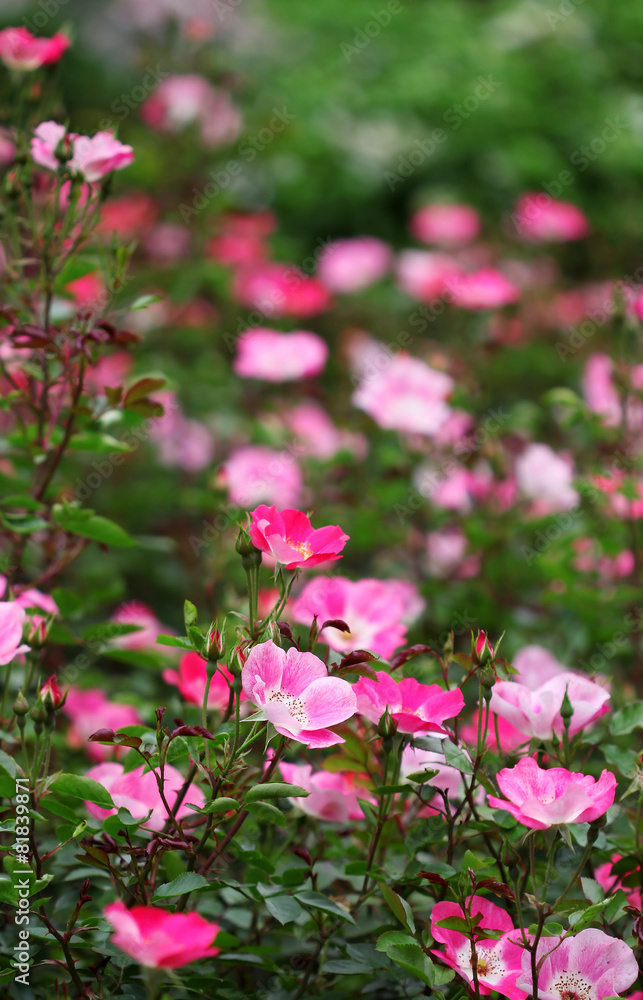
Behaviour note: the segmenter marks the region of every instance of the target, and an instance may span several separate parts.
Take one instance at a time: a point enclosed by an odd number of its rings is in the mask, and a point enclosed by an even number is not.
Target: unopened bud
[[[203,649],[203,653],[208,660],[215,663],[225,655],[225,645],[224,638],[216,623],[212,623],[206,637]]]
[[[398,727],[396,722],[392,717],[387,707],[384,713],[381,717],[377,726],[378,735],[386,739],[392,738],[397,732]]]
[[[44,704],[40,701],[36,701],[32,707],[29,714],[34,723],[36,734],[40,734],[42,730],[43,725],[47,720],[47,710]]]
[[[559,713],[567,726],[573,715],[574,710],[568,695],[567,687],[565,693]]]
[[[17,696],[13,705],[13,712],[19,718],[24,717],[29,711],[29,705],[22,691],[20,691]]]
[[[236,543],[236,551],[241,555],[242,565],[245,571],[261,566],[262,558],[262,553],[254,546],[246,529],[242,527],[240,527]]]
[[[484,666],[492,660],[495,654],[493,648],[489,643],[485,631],[480,631],[474,641],[472,632],[472,658],[477,665]]]
[[[59,685],[55,675],[51,675],[44,683],[41,687],[37,697],[45,706],[48,712],[56,711],[61,708],[64,703],[66,697],[63,693]]]

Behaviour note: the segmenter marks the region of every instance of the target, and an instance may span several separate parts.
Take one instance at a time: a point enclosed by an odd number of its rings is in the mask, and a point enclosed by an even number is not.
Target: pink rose
[[[207,671],[206,662],[197,652],[187,652],[180,659],[178,671],[167,669],[163,671],[163,679],[169,684],[177,686],[181,695],[187,702],[202,706],[207,680]],[[208,708],[224,712],[229,703],[230,689],[233,679],[229,671],[223,664],[219,664],[211,679],[208,697]],[[245,697],[241,692],[241,698]]]
[[[436,204],[423,207],[412,217],[409,228],[412,235],[421,242],[449,247],[456,247],[470,242],[478,236],[480,229],[480,219],[478,213],[468,205],[460,204]]]
[[[108,761],[97,765],[88,771],[86,776],[100,783],[111,795],[115,808],[104,809],[90,802],[84,803],[90,815],[100,820],[116,814],[119,808],[126,808],[135,819],[141,820],[152,812],[142,825],[148,830],[161,831],[169,817],[162,801],[154,771],[144,772],[144,765],[125,773],[123,763]],[[173,808],[175,800],[185,781],[184,777],[173,765],[166,764],[164,770],[164,794],[169,806]],[[191,784],[175,814],[177,820],[196,815],[189,805],[204,807],[205,797],[201,789]]]
[[[523,758],[515,767],[502,769],[497,776],[498,784],[506,799],[488,795],[488,802],[491,806],[508,811],[522,824],[532,829],[546,829],[554,825],[574,823],[589,823],[603,815],[613,804],[617,782],[615,775],[604,769],[598,781],[589,775],[569,771],[561,766],[542,770],[533,758]]]
[[[534,243],[549,241],[568,241],[582,239],[589,233],[589,225],[583,212],[572,203],[558,201],[544,193],[531,193],[523,196],[518,203],[513,217],[517,232],[523,240]]]
[[[357,698],[357,712],[377,724],[387,709],[401,732],[412,733],[440,730],[445,720],[456,717],[464,706],[464,698],[459,688],[446,691],[437,684],[423,684],[412,678],[405,678],[396,682],[392,676],[383,671],[378,671],[376,681],[366,677],[360,677],[353,689]]]
[[[493,687],[490,705],[491,711],[505,719],[526,736],[544,740],[551,739],[554,734],[561,739],[564,729],[564,721],[561,715],[562,704],[566,693],[574,711],[569,721],[569,735],[573,736],[609,711],[608,703],[611,694],[602,686],[581,675],[569,672],[558,675],[542,684],[534,690],[514,681],[498,681]]]
[[[290,798],[291,802],[306,814],[329,822],[340,823],[364,820],[364,813],[357,798],[369,800],[375,804],[375,800],[361,783],[354,772],[313,771],[311,765],[299,765],[281,762],[279,766],[284,781],[299,786],[310,793],[307,797]]]
[[[58,61],[71,43],[68,37],[60,32],[49,38],[38,38],[34,36],[26,29],[22,27],[9,27],[0,31],[0,60],[11,69],[22,71],[30,71]]]
[[[143,724],[137,708],[127,704],[110,702],[100,689],[80,690],[72,687],[68,693],[62,710],[72,721],[67,737],[69,745],[75,748],[82,748],[93,761],[102,761],[113,755],[117,757],[123,754],[122,748],[89,741],[89,736],[100,729],[111,729],[117,732],[128,726]]]
[[[254,507],[260,503],[274,504],[279,508],[296,506],[302,498],[303,482],[300,467],[289,450],[279,452],[263,446],[247,446],[236,449],[228,458],[221,471],[221,478],[232,503],[246,509]]]
[[[328,243],[324,248],[319,260],[318,271],[319,278],[331,291],[344,294],[357,292],[375,283],[388,271],[392,258],[392,252],[386,244],[376,238],[365,236]]]
[[[250,538],[255,547],[270,555],[278,562],[283,563],[288,571],[300,566],[309,567],[341,558],[341,552],[349,538],[339,526],[333,525],[313,530],[310,520],[304,513],[295,509],[285,509],[279,512],[275,506],[259,505],[252,513],[252,522],[249,530]]]
[[[17,655],[28,652],[30,647],[22,643],[23,630],[27,617],[25,610],[15,601],[0,602],[0,665],[9,664]]]
[[[35,128],[31,144],[32,157],[37,164],[47,169],[57,171],[60,163],[56,155],[57,149],[62,140],[72,155],[67,165],[72,174],[79,176],[90,183],[98,181],[112,171],[123,169],[133,162],[134,154],[132,147],[123,144],[109,131],[98,132],[93,136],[80,136],[74,133],[67,133],[64,126],[52,121],[42,123]]]
[[[539,967],[538,976],[538,995],[541,1000],[560,1000],[564,998],[589,998],[599,1000],[620,994],[634,983],[638,975],[638,964],[632,949],[622,940],[610,936],[598,928],[586,928],[575,935],[562,938],[554,936],[541,938],[537,947],[536,960]],[[517,986],[533,994],[531,955],[526,949],[522,954],[522,971],[517,980]]]
[[[356,698],[351,685],[343,679],[329,676],[326,665],[314,654],[290,648],[287,653],[272,641],[266,641],[252,648],[242,669],[242,685],[247,698],[263,711],[265,717],[279,733],[313,748],[322,748],[345,742],[343,738],[327,727],[346,721],[354,715],[356,708]]]
[[[291,265],[275,262],[264,262],[258,261],[240,268],[233,281],[232,291],[239,303],[248,308],[258,310],[267,317],[290,316],[301,318],[311,317],[330,308],[331,302],[328,290],[317,278],[311,277]]]
[[[445,373],[434,369],[420,359],[401,352],[395,355],[382,353],[385,362],[379,366],[367,364],[360,374],[360,381],[352,397],[353,405],[369,414],[381,428],[433,436],[450,415],[447,400],[454,387],[453,379]]]
[[[220,950],[212,945],[220,929],[218,924],[209,922],[195,912],[183,913],[172,913],[156,906],[135,906],[128,910],[122,902],[118,901],[107,906],[103,913],[114,929],[111,941],[126,954],[133,958],[145,967],[156,968],[176,969],[203,958],[214,957]]]
[[[238,376],[273,382],[289,381],[314,377],[322,372],[328,357],[328,347],[322,339],[314,333],[306,331],[296,331],[285,333],[265,328],[254,328],[246,331],[238,341],[236,358],[233,363],[233,369]]]

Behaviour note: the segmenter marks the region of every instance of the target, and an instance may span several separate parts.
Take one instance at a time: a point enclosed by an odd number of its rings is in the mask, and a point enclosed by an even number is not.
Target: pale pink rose
[[[152,610],[146,605],[138,601],[129,601],[119,606],[110,618],[112,622],[124,625],[136,626],[138,630],[111,639],[110,643],[113,647],[132,650],[159,649],[156,643],[156,639],[159,634],[168,634],[169,629],[161,623]]]
[[[468,542],[466,537],[459,528],[449,528],[439,531],[429,532],[426,537],[426,568],[429,576],[440,579],[451,577],[459,579],[465,579],[478,575],[480,568],[480,556],[476,554],[467,555]]]
[[[449,279],[448,288],[454,303],[461,308],[473,310],[486,310],[499,308],[517,301],[521,295],[520,289],[499,271],[489,267],[470,273],[462,273]]]
[[[328,347],[318,335],[307,331],[295,331],[287,333],[265,328],[254,328],[246,331],[239,339],[233,369],[238,376],[273,382],[288,381],[314,377],[322,372],[328,357]]]
[[[300,468],[290,451],[278,451],[262,446],[247,446],[236,449],[227,459],[222,469],[221,478],[232,503],[248,510],[261,503],[273,504],[280,508],[296,506],[302,497],[303,481]]]
[[[123,727],[143,724],[137,709],[130,705],[110,702],[100,689],[81,690],[71,687],[62,710],[72,721],[67,737],[69,745],[75,748],[82,748],[92,760],[102,761],[113,755],[122,756],[122,748],[89,741],[89,737],[99,729],[110,729],[118,733]]]
[[[424,207],[417,211],[411,219],[409,227],[411,234],[421,242],[448,247],[457,247],[474,241],[480,232],[480,219],[478,214],[472,207],[462,204],[433,204]]]
[[[365,457],[368,447],[368,443],[364,435],[337,428],[328,414],[321,405],[313,401],[307,401],[294,406],[282,415],[287,427],[297,440],[297,444],[306,456],[326,460],[332,458],[341,451],[352,452],[359,460]]]
[[[427,770],[438,772],[423,784],[423,788],[430,787],[436,789],[436,793],[419,813],[420,816],[445,814],[445,804],[442,792],[446,793],[450,801],[450,809],[465,797],[465,789],[462,773],[452,766],[447,764],[445,754],[408,747],[403,749],[400,767],[400,780],[405,781],[411,781],[410,775]],[[476,792],[476,798],[482,801],[482,797]],[[469,754],[464,750],[465,754],[470,758]]]
[[[555,734],[560,740],[564,730],[564,721],[561,715],[561,708],[566,692],[572,706],[573,713],[569,722],[569,735],[573,736],[608,712],[610,693],[602,686],[578,674],[569,672],[560,674],[532,689],[516,681],[497,681],[492,690],[490,706],[491,711],[505,719],[526,736],[548,741]]]
[[[526,241],[536,243],[550,241],[562,242],[584,238],[589,233],[589,225],[583,212],[572,203],[558,201],[543,193],[532,193],[523,196],[518,203],[513,217],[518,235]]]
[[[17,655],[28,652],[30,647],[22,643],[23,629],[27,619],[25,609],[15,601],[1,601],[0,606],[0,664],[5,665],[10,663]]]
[[[349,538],[338,525],[330,525],[314,530],[309,518],[299,510],[286,508],[280,511],[274,506],[259,505],[252,513],[252,521],[248,531],[254,546],[284,565],[289,570],[299,567],[310,567],[342,558],[341,553]]]
[[[485,744],[495,752],[498,752],[498,742],[496,738],[496,728],[500,743],[500,752],[505,755],[515,752],[518,748],[527,746],[529,740],[526,736],[503,718],[497,717],[490,712]],[[476,708],[472,714],[471,721],[458,729],[460,739],[469,747],[477,748],[478,742],[478,723],[480,710]],[[483,725],[486,718],[486,710],[483,708]]]
[[[410,584],[410,592],[396,586],[398,581],[367,579],[352,581],[342,577],[328,577],[318,576],[307,583],[300,595],[292,604],[292,617],[297,622],[310,627],[316,615],[319,628],[328,620],[342,620],[352,629],[348,634],[334,628],[323,629],[320,639],[337,652],[349,652],[358,648],[366,649],[388,660],[395,650],[405,642],[407,629],[404,623],[405,614],[410,609],[415,614],[422,610],[423,601],[418,612],[416,600],[419,596],[414,585]]]
[[[472,917],[482,916],[477,927],[501,932],[499,939],[484,938],[476,942],[477,974],[480,994],[485,996],[495,992],[512,1000],[524,1000],[528,994],[516,985],[517,977],[521,974],[523,953],[528,955],[519,944],[520,932],[515,930],[511,916],[498,905],[483,897],[476,895],[465,900],[466,912],[457,902],[443,901],[434,904],[431,913],[431,934],[436,941],[445,945],[445,951],[432,948],[432,952],[455,971],[469,986],[473,987],[472,952],[471,941],[463,933],[440,926],[440,922],[453,917],[463,918],[468,912]]]
[[[618,889],[622,889],[628,898],[628,904],[640,910],[642,905],[642,898],[640,886],[629,886],[623,885],[622,880],[627,875],[640,874],[640,867],[636,867],[627,872],[620,875],[612,875],[612,868],[622,857],[619,853],[613,853],[609,861],[594,868],[594,877],[604,891],[607,896],[612,896]]]
[[[603,424],[607,427],[616,427],[622,420],[622,411],[619,395],[612,380],[613,368],[613,361],[608,355],[601,353],[596,353],[591,355],[586,363],[582,378],[582,387],[585,400],[589,409],[603,417]]]
[[[461,269],[455,260],[446,254],[419,250],[405,250],[398,256],[397,275],[398,284],[408,295],[421,301],[430,303],[442,297],[447,297],[451,282],[461,275]]]
[[[268,318],[286,316],[301,318],[311,317],[329,309],[332,303],[329,292],[317,278],[311,277],[291,265],[271,261],[265,262],[258,261],[240,268],[235,275],[232,286],[232,292],[240,304],[249,308],[258,310]]]
[[[313,748],[322,748],[345,742],[343,738],[327,727],[339,724],[351,718],[356,710],[356,698],[351,685],[343,679],[328,676],[328,670],[324,663],[312,653],[300,652],[293,647],[286,652],[270,640],[252,647],[242,670],[242,685],[247,698],[260,709],[279,733]]]
[[[365,370],[352,397],[353,405],[369,414],[381,428],[433,436],[451,414],[447,402],[454,386],[454,380],[445,373],[434,369],[420,359],[401,352],[395,355],[384,355],[385,364],[371,372]]]
[[[357,798],[368,800],[375,805],[376,801],[363,785],[357,783],[357,777],[354,772],[313,771],[311,765],[299,765],[281,762],[279,766],[283,779],[290,784],[297,785],[310,793],[307,797],[291,798],[289,801],[310,816],[330,822],[346,824],[351,821],[359,821],[364,819],[364,813]]]
[[[11,69],[21,71],[31,71],[41,67],[58,61],[70,45],[70,39],[62,33],[57,33],[50,38],[41,38],[33,36],[25,27],[9,27],[0,31],[0,60]]]
[[[600,1000],[620,994],[635,982],[639,972],[637,960],[630,946],[620,939],[612,937],[599,928],[586,928],[575,935],[563,938],[554,936],[541,938],[537,947],[536,956],[538,971],[538,995],[541,1000],[567,1000],[571,998],[582,998],[586,1000]],[[516,981],[518,987],[532,994],[533,984],[530,952],[523,950],[522,955],[522,971]]]
[[[378,281],[389,270],[392,259],[392,252],[387,244],[376,238],[366,236],[332,242],[326,245],[320,257],[318,267],[318,278],[332,291],[338,293],[353,293],[368,287]]]
[[[187,652],[180,658],[178,671],[168,669],[164,670],[162,675],[166,683],[177,686],[182,697],[189,703],[202,706],[207,680],[207,669],[206,662],[197,652]],[[229,702],[230,687],[234,679],[225,665],[219,663],[216,670],[212,677],[208,694],[208,708],[220,711],[226,711]],[[245,697],[241,692],[241,699]]]
[[[558,661],[550,651],[539,645],[533,644],[520,648],[514,656],[511,664],[518,672],[516,679],[531,690],[535,690],[542,685],[566,673],[570,672],[568,667]]]
[[[162,969],[176,969],[204,958],[210,958],[219,954],[220,949],[212,945],[221,929],[217,923],[207,921],[196,912],[172,913],[157,906],[135,906],[128,910],[120,900],[105,907],[104,916],[115,930],[110,942],[144,967]]]
[[[204,145],[213,147],[233,142],[240,133],[242,122],[241,115],[226,91],[215,88],[204,78],[195,74],[170,76],[161,83],[143,105],[141,115],[146,124],[157,130],[177,134],[193,123],[198,125]]]
[[[472,416],[464,410],[453,409],[435,434],[434,440],[437,445],[448,446],[455,446],[456,455],[467,449],[472,450],[477,447],[474,440],[471,448],[465,436],[473,427],[474,421]]]
[[[35,130],[31,143],[32,157],[37,164],[47,169],[57,171],[59,166],[56,151],[61,141],[72,151],[72,156],[67,166],[71,173],[91,183],[98,181],[113,171],[122,169],[133,163],[134,155],[133,147],[122,144],[110,131],[97,132],[94,136],[84,136],[66,132],[65,127],[52,121],[41,123]]]
[[[547,445],[540,443],[532,443],[527,446],[515,461],[515,472],[518,488],[524,497],[537,502],[538,512],[544,514],[571,509],[578,503],[579,495],[572,485],[574,474],[573,465],[563,457],[557,454]]]
[[[418,493],[426,500],[443,509],[457,511],[461,514],[467,514],[473,507],[472,497],[473,477],[471,471],[461,466],[457,466],[453,460],[449,460],[442,469],[431,461],[425,462],[418,466],[413,473],[413,484]]]
[[[95,766],[88,771],[86,776],[100,783],[111,795],[115,808],[106,810],[90,802],[85,803],[86,809],[91,816],[101,820],[116,814],[118,809],[126,808],[135,819],[143,819],[151,809],[151,814],[144,824],[145,829],[161,831],[169,817],[162,801],[154,771],[144,772],[144,765],[125,773],[123,764],[115,761],[106,761]],[[164,770],[164,795],[171,809],[185,782],[184,775],[171,765],[166,764]],[[191,805],[202,807],[206,804],[204,793],[198,786],[191,784],[175,814],[176,820],[195,816]]]
[[[515,767],[502,769],[497,776],[497,782],[506,799],[488,795],[488,805],[510,812],[520,823],[532,829],[546,829],[555,825],[575,823],[589,823],[603,815],[613,805],[617,782],[615,775],[604,769],[598,779],[559,767],[541,769],[532,757],[521,759]]]
[[[377,671],[375,680],[360,676],[353,689],[357,699],[357,712],[377,724],[387,709],[392,718],[396,722],[400,732],[413,733],[440,730],[445,720],[456,717],[464,706],[464,699],[459,688],[447,691],[436,684],[423,684],[412,678],[405,678],[398,681],[383,671]]]

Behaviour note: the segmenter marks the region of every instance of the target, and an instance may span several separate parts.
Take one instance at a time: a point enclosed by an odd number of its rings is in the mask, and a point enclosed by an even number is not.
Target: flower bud
[[[494,648],[489,643],[485,631],[480,631],[474,641],[472,632],[472,658],[477,665],[484,666],[494,658]]]
[[[29,714],[34,723],[35,731],[37,735],[42,731],[43,725],[47,720],[48,713],[46,707],[42,701],[37,700],[32,707]]]
[[[19,692],[13,705],[13,712],[19,718],[24,717],[29,711],[29,705],[22,691]]]
[[[240,527],[236,543],[236,551],[241,555],[242,565],[246,571],[260,566],[262,561],[262,553],[254,546],[246,529],[242,527]]]
[[[392,738],[397,732],[398,726],[391,716],[387,707],[384,713],[381,717],[377,726],[378,735],[384,738]]]
[[[573,707],[569,698],[567,688],[566,688],[564,697],[561,705],[560,712],[561,718],[563,719],[565,726],[568,726],[574,712]]]
[[[203,648],[203,655],[211,662],[215,663],[224,657],[225,653],[225,643],[224,638],[216,622],[210,625]]]
[[[57,681],[56,676],[52,674],[44,683],[41,687],[38,696],[39,700],[43,703],[48,711],[56,711],[61,708],[64,703],[66,697],[63,693]]]

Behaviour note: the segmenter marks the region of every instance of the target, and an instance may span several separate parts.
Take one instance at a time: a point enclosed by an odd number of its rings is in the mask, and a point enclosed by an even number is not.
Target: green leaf
[[[152,392],[163,389],[167,383],[166,379],[162,377],[145,377],[138,380],[128,388],[124,396],[123,405],[127,407],[142,400],[146,400]]]
[[[205,813],[216,814],[233,810],[238,810],[240,807],[239,803],[234,798],[226,797],[220,797],[208,803],[204,809]]]
[[[320,893],[309,891],[295,893],[295,898],[304,905],[327,912],[336,916],[340,917],[350,923],[356,923],[350,913],[349,913],[336,903]]]
[[[17,775],[17,767],[13,758],[8,755],[5,751],[0,750],[0,768],[9,774],[9,776],[15,779]]]
[[[459,747],[454,743],[449,740],[445,740],[443,744],[443,750],[447,764],[451,765],[462,773],[469,774],[473,774],[473,766],[471,761],[467,754]]]
[[[184,872],[169,883],[165,883],[159,886],[156,890],[153,897],[154,900],[164,898],[179,896],[205,887],[209,885],[208,880],[201,875],[193,872]]]
[[[613,714],[611,721],[611,733],[615,736],[625,735],[631,733],[634,729],[643,727],[643,701],[638,701],[627,705]]]
[[[265,901],[265,905],[268,910],[282,925],[297,920],[304,912],[298,902],[293,897],[286,895],[269,896]]]
[[[53,508],[53,517],[57,524],[67,532],[107,545],[118,547],[132,547],[138,544],[127,532],[113,521],[87,510],[67,504],[55,504]]]
[[[174,636],[163,634],[156,637],[156,643],[161,645],[179,648],[189,651],[193,649],[192,645],[184,639]]]
[[[589,878],[581,877],[581,883],[584,895],[593,904],[601,902],[605,896],[603,889],[597,881]]]
[[[388,906],[400,922],[410,934],[415,934],[415,926],[413,912],[407,901],[405,900],[386,884],[380,884],[380,890],[385,901]]]
[[[247,811],[254,815],[261,821],[274,824],[285,827],[286,825],[286,818],[283,812],[272,804],[258,801],[244,804]]]
[[[110,794],[102,784],[90,778],[78,775],[61,773],[52,784],[51,789],[68,796],[92,802],[102,808],[111,809],[115,807]]]
[[[292,797],[307,797],[310,793],[299,786],[283,782],[272,782],[270,783],[263,783],[253,786],[247,791],[244,804],[247,808],[248,803],[270,799]]]
[[[14,533],[21,534],[30,534],[48,528],[49,524],[46,520],[30,514],[0,512],[0,523],[8,530]]]
[[[400,932],[393,931],[382,934],[378,939],[376,947],[378,951],[382,951],[395,963],[431,988],[451,981],[455,974],[453,970],[437,966],[424,952],[419,944],[411,937]]]

